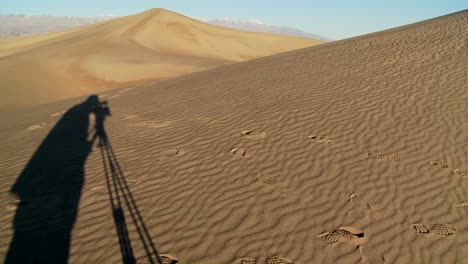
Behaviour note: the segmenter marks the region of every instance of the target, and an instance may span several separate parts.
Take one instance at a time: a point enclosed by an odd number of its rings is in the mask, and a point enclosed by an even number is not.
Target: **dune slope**
[[[107,135],[127,184],[157,251],[178,258],[181,263],[289,263],[410,263],[465,263],[468,259],[468,205],[466,94],[468,81],[467,60],[468,10],[415,24],[382,32],[213,69],[151,84],[108,92],[100,98],[108,100],[112,115],[106,120]],[[1,217],[0,241],[10,241],[23,222],[17,220],[16,230],[12,223],[19,204],[8,192],[31,165],[31,157],[49,131],[57,129],[69,115],[62,116],[62,112],[85,99],[80,98],[2,114],[0,164],[0,200],[5,212]],[[107,189],[101,149],[95,144],[84,165],[84,178],[76,221],[71,234],[69,263],[120,263],[122,258]],[[145,245],[130,207],[122,202],[128,232],[135,258],[139,261],[145,258]],[[29,205],[54,211],[56,204],[33,199]],[[42,234],[36,218],[27,218],[30,234]],[[37,183],[35,191],[46,190],[54,179],[47,180]],[[54,240],[54,232],[46,236],[37,236],[36,244]],[[1,244],[0,258],[8,253],[8,242]]]
[[[131,84],[151,79],[163,79],[203,70],[225,64],[242,61],[318,44],[323,42],[318,40],[270,34],[248,32],[212,26],[164,9],[153,9],[139,14],[119,18],[80,28],[43,36],[14,38],[0,41],[0,98],[0,107],[38,104]]]

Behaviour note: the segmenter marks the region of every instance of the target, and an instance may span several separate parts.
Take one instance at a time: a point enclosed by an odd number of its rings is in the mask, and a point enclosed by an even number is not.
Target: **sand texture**
[[[148,253],[155,263],[401,263],[468,263],[468,164],[467,160],[468,10],[399,28],[216,68],[172,79],[100,93],[100,100],[108,100],[111,114],[105,121],[106,142],[90,144],[94,122],[99,116],[88,118],[85,96],[40,106],[1,112],[0,143],[0,207],[0,258],[32,260],[39,259],[53,263],[63,260],[73,263],[122,263],[123,258],[149,264]]]
[[[218,66],[311,46],[323,43],[323,41],[290,36],[242,31],[213,26],[164,9],[153,9],[145,12],[67,31],[41,36],[12,38],[0,41],[0,108],[44,103],[138,83],[151,79],[164,79],[204,70]]]

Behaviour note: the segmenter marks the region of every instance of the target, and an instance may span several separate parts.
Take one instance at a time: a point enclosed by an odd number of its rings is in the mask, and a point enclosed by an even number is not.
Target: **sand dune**
[[[151,79],[160,79],[178,76],[222,65],[270,55],[318,44],[323,41],[296,37],[241,31],[209,25],[164,9],[154,9],[139,14],[119,18],[80,28],[43,36],[13,38],[0,41],[0,76],[1,94],[0,107],[38,104],[123,86]]]
[[[64,205],[54,195],[30,196],[53,189],[60,193],[68,189],[56,187],[60,182],[81,191],[74,224],[70,236],[69,263],[122,263],[122,255],[118,237],[127,239],[127,253],[142,264],[154,245],[163,264],[176,259],[182,263],[466,263],[468,259],[468,209],[466,93],[468,81],[467,60],[468,10],[458,13],[386,31],[209,70],[143,86],[134,86],[101,94],[101,100],[108,100],[112,115],[107,119],[105,127],[110,145],[99,148],[95,143],[85,160],[67,143],[79,131],[63,128],[70,116],[84,106],[80,98],[0,114],[3,121],[0,131],[0,170],[2,174],[0,197],[3,213],[0,219],[0,258],[5,257],[14,234],[29,231],[29,245],[40,244],[40,252],[28,251],[27,258],[58,256],[58,250],[48,250],[48,245],[66,231],[44,230],[46,224],[74,220],[60,215]],[[116,218],[115,203],[111,206],[106,175],[115,176],[121,196],[121,218]],[[81,173],[81,183],[71,186],[61,178],[54,178],[62,170]],[[34,208],[48,210],[59,215],[51,219],[35,217]],[[18,190],[29,176],[32,184],[30,192]],[[12,188],[28,198],[26,203],[9,193]],[[43,168],[37,160],[62,160]],[[20,243],[13,243],[12,256],[22,253]],[[113,221],[124,217],[125,223]],[[59,154],[46,154],[55,149]]]

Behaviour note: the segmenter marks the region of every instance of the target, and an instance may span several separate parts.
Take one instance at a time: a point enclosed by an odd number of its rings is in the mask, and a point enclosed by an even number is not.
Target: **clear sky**
[[[174,11],[191,17],[204,18],[231,18],[247,20],[259,20],[267,24],[293,27],[308,32],[333,39],[340,39],[382,30],[458,11],[468,9],[468,0],[323,0],[319,1],[311,0],[291,0],[287,1],[275,0],[128,0],[81,0],[77,1],[55,0],[0,0],[0,13],[9,14],[75,16],[126,15],[140,12],[151,8],[160,7]]]

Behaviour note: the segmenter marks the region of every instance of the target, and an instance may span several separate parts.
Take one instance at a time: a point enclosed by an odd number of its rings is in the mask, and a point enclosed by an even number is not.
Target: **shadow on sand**
[[[4,263],[67,263],[69,255],[71,232],[76,219],[83,185],[85,178],[84,165],[92,149],[93,144],[98,138],[105,170],[105,175],[114,218],[122,254],[123,263],[136,263],[128,234],[123,205],[124,203],[143,243],[150,263],[162,263],[141,216],[104,129],[105,118],[111,114],[105,102],[99,102],[97,95],[92,95],[85,101],[69,109],[52,129],[31,158],[11,189],[11,193],[17,195],[20,199],[14,220],[14,234]],[[95,115],[95,133],[91,140],[88,140],[89,120],[90,113]]]
[[[135,227],[145,250],[147,258],[145,263],[155,263],[162,264],[163,262],[157,251],[144,222],[140,212],[131,192],[122,170],[104,129],[103,125],[98,124],[104,121],[106,115],[111,115],[105,106],[96,111],[96,134],[99,138],[99,143],[98,145],[101,149],[101,153],[106,179],[106,183],[111,204],[114,221],[119,240],[123,263],[128,264],[132,264],[136,263],[128,233],[124,211],[125,206]],[[176,263],[175,261],[169,263]]]

